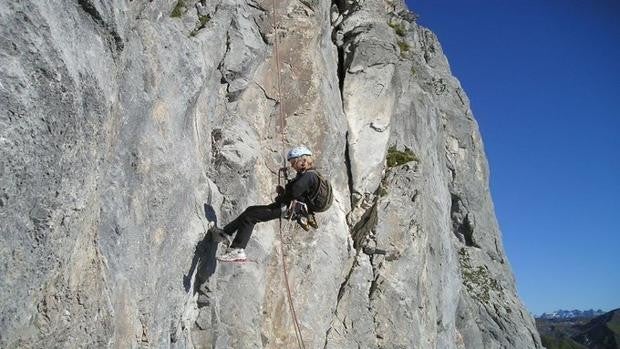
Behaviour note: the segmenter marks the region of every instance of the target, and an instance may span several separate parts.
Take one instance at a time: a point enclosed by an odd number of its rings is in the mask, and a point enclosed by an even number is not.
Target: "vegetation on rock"
[[[502,293],[502,288],[498,281],[491,276],[488,270],[485,266],[473,266],[468,251],[464,248],[459,249],[459,260],[461,267],[461,275],[463,280],[463,284],[472,297],[483,303],[489,303],[492,291]]]
[[[185,0],[178,0],[177,4],[175,6],[170,15],[170,17],[177,18],[182,16],[183,15],[186,8]]]
[[[395,32],[398,36],[403,37],[405,36],[407,31],[405,26],[403,23],[399,22],[389,22],[388,24]]]
[[[410,50],[410,46],[407,42],[403,40],[399,40],[397,43],[398,47],[399,47],[401,56],[404,56]]]
[[[408,162],[415,161],[419,161],[415,155],[412,150],[406,147],[404,151],[400,151],[396,149],[396,146],[392,146],[388,149],[387,156],[387,166],[390,168],[394,167],[399,166]]]
[[[196,27],[190,34],[190,36],[195,36],[200,30],[204,28],[211,18],[209,15],[200,15],[198,21],[197,25],[196,23]]]

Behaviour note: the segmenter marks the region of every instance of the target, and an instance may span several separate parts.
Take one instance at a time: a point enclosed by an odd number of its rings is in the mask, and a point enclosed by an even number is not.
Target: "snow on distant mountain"
[[[599,309],[597,310],[589,309],[591,310],[580,311],[582,310],[559,310],[549,313],[544,313],[536,318],[543,319],[567,319],[588,317],[589,318],[599,316],[605,313],[604,311]]]

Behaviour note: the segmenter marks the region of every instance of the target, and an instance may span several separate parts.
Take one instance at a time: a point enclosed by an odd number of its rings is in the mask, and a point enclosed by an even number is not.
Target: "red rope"
[[[274,44],[276,67],[276,83],[278,96],[279,114],[279,129],[282,141],[283,167],[286,167],[285,128],[284,103],[282,99],[280,69],[280,62],[278,42],[278,27],[276,5],[276,0],[272,0],[273,8],[273,14]],[[294,326],[296,337],[299,347],[305,349],[301,329],[295,310],[288,278],[288,274],[284,247],[285,246],[283,229],[282,218],[279,218],[279,232],[281,244],[281,255],[284,279],[286,287],[288,301],[291,314],[294,321]],[[281,179],[279,174],[278,176],[278,185],[282,184],[280,181]]]

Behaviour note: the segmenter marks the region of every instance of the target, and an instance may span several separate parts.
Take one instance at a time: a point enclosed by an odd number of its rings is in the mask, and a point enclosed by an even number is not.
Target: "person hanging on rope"
[[[299,146],[290,150],[287,155],[287,159],[293,169],[297,172],[296,176],[283,187],[279,185],[276,189],[278,195],[273,203],[266,205],[249,206],[244,212],[231,222],[222,228],[212,227],[209,231],[214,240],[222,242],[228,246],[226,253],[217,258],[221,261],[237,262],[246,260],[245,248],[249,242],[255,223],[265,222],[279,218],[294,219],[306,230],[319,227],[313,212],[322,212],[328,209],[332,202],[332,191],[330,183],[314,168],[314,162],[311,151],[306,146]],[[287,172],[283,168],[281,172]]]

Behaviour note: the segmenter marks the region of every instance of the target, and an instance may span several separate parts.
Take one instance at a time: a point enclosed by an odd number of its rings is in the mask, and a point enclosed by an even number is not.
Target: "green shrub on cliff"
[[[412,150],[406,147],[404,151],[400,151],[396,149],[396,146],[392,146],[388,148],[387,157],[387,165],[389,168],[398,166],[411,161],[416,161],[418,160]]]
[[[185,2],[185,0],[178,0],[177,4],[175,6],[170,15],[170,17],[177,18],[175,17],[180,17],[182,16],[184,12],[186,7]]]
[[[404,24],[400,22],[389,22],[388,24],[395,32],[398,36],[403,37],[406,35],[406,28]]]

